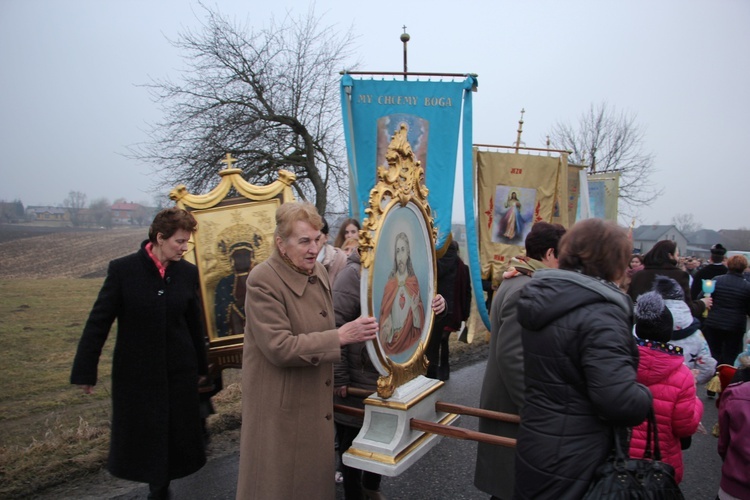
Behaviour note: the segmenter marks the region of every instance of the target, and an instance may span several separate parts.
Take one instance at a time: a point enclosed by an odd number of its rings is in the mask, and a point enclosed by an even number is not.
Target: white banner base
[[[399,387],[391,398],[383,399],[375,395],[365,399],[365,416],[362,429],[348,451],[343,454],[343,463],[347,466],[392,477],[404,472],[439,442],[441,436],[410,429],[410,419],[416,419],[449,425],[456,423],[459,419],[459,415],[436,411],[435,404],[439,399],[444,382],[421,376]]]

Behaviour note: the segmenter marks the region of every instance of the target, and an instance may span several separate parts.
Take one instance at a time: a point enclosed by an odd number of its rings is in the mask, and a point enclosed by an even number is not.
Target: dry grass
[[[52,279],[48,280],[0,280],[0,337],[4,340],[0,354],[5,381],[0,387],[0,498],[21,497],[100,470],[106,463],[109,441],[111,355],[115,338],[107,340],[99,365],[99,381],[93,395],[86,396],[77,388],[69,384],[70,369],[82,328],[101,284],[102,279]],[[218,413],[209,419],[209,428],[213,435],[239,428],[241,419],[239,370],[225,370],[224,377],[226,388],[212,399]]]
[[[47,280],[0,280],[0,336],[3,340],[3,348],[0,352],[0,363],[3,367],[4,382],[0,387],[0,496],[19,496],[59,482],[75,474],[100,468],[106,455],[109,421],[109,401],[108,390],[112,343],[108,345],[102,355],[99,390],[93,396],[84,397],[80,391],[69,385],[70,368],[82,327],[102,280],[51,279]]]

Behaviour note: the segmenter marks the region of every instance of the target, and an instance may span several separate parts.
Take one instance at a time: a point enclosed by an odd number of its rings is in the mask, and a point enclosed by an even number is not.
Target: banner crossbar
[[[557,149],[543,148],[533,147],[501,145],[485,144],[478,144],[476,143],[472,145],[475,147],[502,148],[500,149],[529,150],[534,151],[549,152],[573,154],[571,150]]]
[[[365,75],[376,76],[380,75],[387,76],[430,76],[466,78],[467,77],[477,77],[477,73],[441,73],[419,72],[404,72],[382,71],[371,72],[365,71],[348,71],[344,70],[339,72],[340,75]]]

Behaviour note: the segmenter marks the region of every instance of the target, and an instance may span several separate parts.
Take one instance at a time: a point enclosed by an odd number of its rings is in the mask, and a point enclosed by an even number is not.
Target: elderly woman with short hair
[[[242,428],[237,499],[335,498],[334,472],[335,468],[333,410],[333,363],[339,360],[342,346],[374,339],[379,326],[373,317],[361,317],[336,328],[331,289],[327,272],[317,258],[320,249],[322,220],[314,206],[306,201],[282,204],[276,214],[275,248],[269,259],[254,268],[247,278],[246,321],[243,360]]]
[[[651,405],[651,394],[647,388],[636,382],[638,352],[632,332],[632,302],[614,284],[622,277],[630,258],[630,242],[626,231],[613,223],[599,219],[589,219],[577,223],[562,238],[559,245],[559,269],[539,269],[522,289],[517,308],[518,320],[521,325],[524,356],[525,391],[516,451],[515,499],[578,499],[587,491],[596,467],[605,461],[611,448],[615,426],[636,426],[644,420]]]
[[[114,320],[119,320],[112,370],[112,415],[110,452],[107,468],[115,477],[149,483],[149,498],[168,498],[170,480],[189,475],[202,467],[206,460],[200,421],[198,382],[207,372],[205,341],[196,266],[181,259],[188,249],[188,242],[198,223],[189,212],[179,208],[169,208],[158,212],[149,229],[149,239],[143,242],[138,252],[110,262],[106,278],[84,328],[72,369],[71,383],[82,386],[84,393],[90,394],[97,381],[97,370],[100,354]]]

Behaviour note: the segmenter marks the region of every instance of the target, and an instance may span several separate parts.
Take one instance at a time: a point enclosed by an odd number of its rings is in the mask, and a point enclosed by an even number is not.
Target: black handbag
[[[632,459],[623,445],[623,432],[619,429],[614,429],[614,449],[607,462],[597,468],[593,479],[584,499],[629,500],[651,499],[656,500],[684,500],[684,497],[674,478],[674,468],[670,465],[662,462],[653,407],[649,412],[648,419],[646,448],[643,459]],[[652,435],[653,437],[653,453],[652,450]]]

